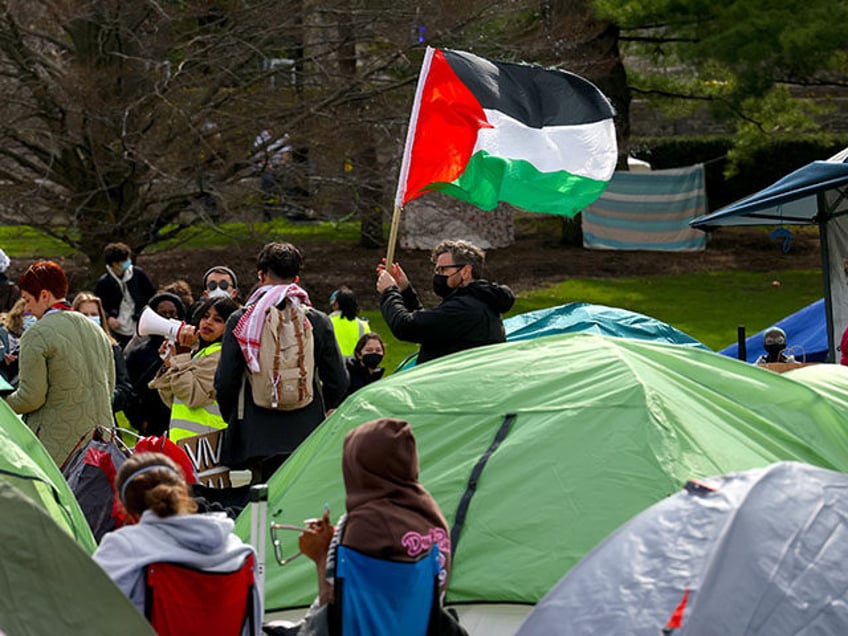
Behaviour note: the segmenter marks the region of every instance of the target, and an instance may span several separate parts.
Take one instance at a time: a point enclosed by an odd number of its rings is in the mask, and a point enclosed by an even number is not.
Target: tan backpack
[[[307,317],[308,306],[300,305],[295,306],[287,299],[283,309],[272,307],[268,310],[262,328],[258,358],[260,369],[258,373],[248,373],[254,403],[262,408],[285,411],[301,409],[313,401],[314,353],[313,328]]]

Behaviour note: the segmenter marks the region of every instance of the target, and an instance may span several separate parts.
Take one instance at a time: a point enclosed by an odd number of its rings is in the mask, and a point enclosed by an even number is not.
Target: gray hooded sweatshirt
[[[227,572],[237,570],[254,550],[231,533],[235,523],[223,513],[187,514],[161,518],[148,509],[143,514],[138,524],[124,527],[105,535],[93,558],[113,580],[140,612],[144,613],[145,595],[144,568],[151,563],[164,562],[180,564],[211,572]],[[253,602],[255,634],[260,634],[263,612],[262,601],[255,586]]]

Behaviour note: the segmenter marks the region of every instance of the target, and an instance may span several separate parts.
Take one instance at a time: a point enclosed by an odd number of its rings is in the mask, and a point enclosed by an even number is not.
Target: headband
[[[139,469],[134,472],[126,479],[122,485],[120,493],[120,499],[122,503],[126,504],[125,497],[126,490],[129,484],[136,478],[143,474],[156,469],[166,469],[173,472],[179,476],[181,474],[171,466],[164,464],[154,464]]]

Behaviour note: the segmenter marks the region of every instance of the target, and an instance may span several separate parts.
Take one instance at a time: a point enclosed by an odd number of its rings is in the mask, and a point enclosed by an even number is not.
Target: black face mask
[[[436,274],[433,277],[433,290],[435,294],[441,298],[445,298],[454,290],[448,286],[447,282],[448,276]]]
[[[370,369],[376,369],[379,365],[383,358],[383,354],[373,353],[362,354],[362,362],[364,366]]]
[[[764,347],[770,359],[776,360],[781,352],[785,349],[785,344],[770,344],[764,346]]]

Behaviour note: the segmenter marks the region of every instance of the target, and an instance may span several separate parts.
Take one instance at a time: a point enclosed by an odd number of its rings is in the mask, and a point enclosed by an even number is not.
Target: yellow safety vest
[[[358,318],[354,320],[345,319],[340,312],[333,312],[330,316],[341,354],[348,357],[353,356],[355,347],[359,339],[371,330],[367,320]]]
[[[169,435],[169,439],[175,442],[181,439],[226,428],[227,424],[221,415],[216,401],[204,406],[196,407],[191,407],[174,397],[171,413]],[[216,342],[198,351],[193,358],[200,358],[220,351],[222,347],[221,342]]]

